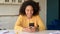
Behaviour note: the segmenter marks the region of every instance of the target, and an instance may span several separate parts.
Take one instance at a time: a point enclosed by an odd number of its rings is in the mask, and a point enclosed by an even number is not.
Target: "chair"
[[[52,21],[50,25],[47,25],[47,30],[60,30],[60,20],[56,20],[56,19]]]

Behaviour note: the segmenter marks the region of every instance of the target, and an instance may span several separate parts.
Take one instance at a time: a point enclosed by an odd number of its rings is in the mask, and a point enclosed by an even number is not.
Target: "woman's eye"
[[[28,9],[27,11],[29,11]]]

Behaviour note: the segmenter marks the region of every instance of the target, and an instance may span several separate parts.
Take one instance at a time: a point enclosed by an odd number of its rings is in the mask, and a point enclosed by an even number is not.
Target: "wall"
[[[20,13],[19,12],[20,5],[0,5],[0,28],[13,29],[13,28],[18,16],[16,16]]]
[[[40,10],[40,15],[45,25],[46,25],[46,23],[47,17],[46,19],[47,15],[47,0],[39,0],[41,11]]]

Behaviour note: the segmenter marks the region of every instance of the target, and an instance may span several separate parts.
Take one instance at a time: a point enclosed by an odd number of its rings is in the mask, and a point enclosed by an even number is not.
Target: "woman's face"
[[[25,10],[26,16],[29,18],[31,18],[33,14],[34,10],[33,12],[33,7],[30,5],[28,5]]]

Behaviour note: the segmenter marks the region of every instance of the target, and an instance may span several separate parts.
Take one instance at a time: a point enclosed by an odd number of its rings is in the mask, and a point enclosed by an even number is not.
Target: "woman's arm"
[[[21,25],[22,21],[22,16],[20,15],[17,20],[15,24],[14,30],[21,31],[23,30],[21,29],[23,29]]]
[[[45,25],[44,25],[42,20],[40,16],[38,14],[37,18],[37,22],[39,26],[39,31],[41,31],[46,29]]]
[[[26,28],[22,27],[23,22],[22,24],[23,20],[22,16],[23,17],[25,17],[20,15],[17,20],[15,25],[14,30],[19,31],[31,32],[31,29],[27,27]]]

